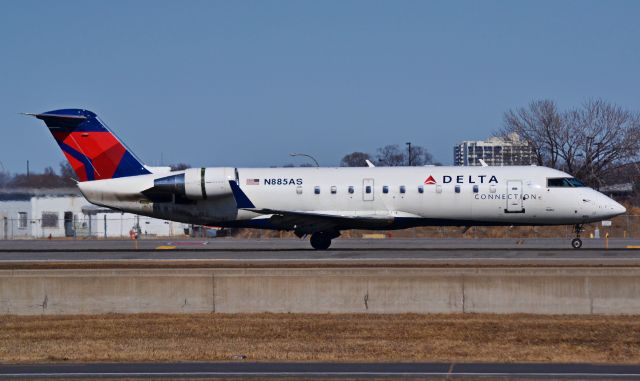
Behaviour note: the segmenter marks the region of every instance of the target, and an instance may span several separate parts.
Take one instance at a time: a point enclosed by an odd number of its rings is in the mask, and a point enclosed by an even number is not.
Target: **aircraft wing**
[[[309,233],[326,230],[353,228],[367,229],[384,228],[391,224],[396,217],[418,217],[416,216],[401,212],[392,212],[385,210],[364,212],[360,211],[303,211],[262,208],[256,207],[253,203],[234,181],[230,179],[229,183],[233,193],[238,209],[268,216],[272,223],[285,229],[293,229],[300,232]]]
[[[287,229],[293,229],[309,233],[317,231],[336,229],[340,229],[346,226],[365,229],[376,228],[383,228],[389,225],[394,221],[394,217],[387,212],[384,214],[362,214],[362,212],[355,213],[326,211],[297,211],[279,210],[264,208],[243,208],[241,209],[264,215],[269,215],[272,223]]]

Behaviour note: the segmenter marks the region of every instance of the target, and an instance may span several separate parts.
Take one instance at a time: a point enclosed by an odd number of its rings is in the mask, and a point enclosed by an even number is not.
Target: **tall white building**
[[[484,160],[488,165],[493,166],[530,165],[535,163],[535,156],[532,147],[525,141],[519,138],[516,134],[512,134],[506,139],[498,137],[493,137],[483,141],[463,141],[454,147],[454,165],[459,166],[481,166],[480,159]]]

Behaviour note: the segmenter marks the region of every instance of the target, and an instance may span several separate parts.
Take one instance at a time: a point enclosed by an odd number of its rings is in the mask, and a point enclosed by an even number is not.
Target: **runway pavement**
[[[72,262],[103,261],[126,262],[145,261],[199,261],[305,263],[339,262],[344,263],[394,263],[453,264],[519,264],[616,265],[640,265],[640,249],[630,249],[626,247],[640,245],[640,240],[610,239],[606,250],[604,240],[585,239],[583,249],[570,249],[569,239],[366,239],[336,239],[328,251],[317,251],[310,248],[308,240],[288,239],[241,239],[221,238],[208,240],[140,240],[136,243],[130,240],[26,240],[0,241],[0,263],[15,262],[40,262],[49,261]]]
[[[172,379],[183,378],[346,378],[350,379],[391,378],[503,378],[590,379],[640,379],[640,365],[554,364],[520,364],[488,363],[466,364],[442,363],[320,363],[316,362],[304,363],[267,363],[223,362],[203,363],[188,362],[184,363],[110,363],[64,364],[0,365],[0,378],[5,379],[83,379],[100,378],[121,379],[168,378]]]

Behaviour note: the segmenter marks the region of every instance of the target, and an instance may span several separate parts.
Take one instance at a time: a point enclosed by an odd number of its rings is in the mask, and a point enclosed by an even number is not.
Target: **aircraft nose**
[[[626,213],[626,207],[615,201],[611,200],[612,202],[612,204],[611,208],[613,212],[616,215],[618,215]]]
[[[607,197],[605,202],[603,203],[604,209],[604,214],[606,214],[607,218],[609,217],[613,217],[618,215],[626,213],[626,208],[622,205],[619,203],[608,197]]]

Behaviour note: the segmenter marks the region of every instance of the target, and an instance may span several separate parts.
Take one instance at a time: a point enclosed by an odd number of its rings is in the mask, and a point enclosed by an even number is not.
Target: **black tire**
[[[311,235],[310,242],[312,247],[317,250],[326,250],[330,247],[331,243],[331,238],[330,238],[325,234],[321,232],[317,232],[319,233],[314,233]]]
[[[571,242],[572,247],[575,249],[580,249],[582,246],[582,240],[579,238],[574,238]]]

